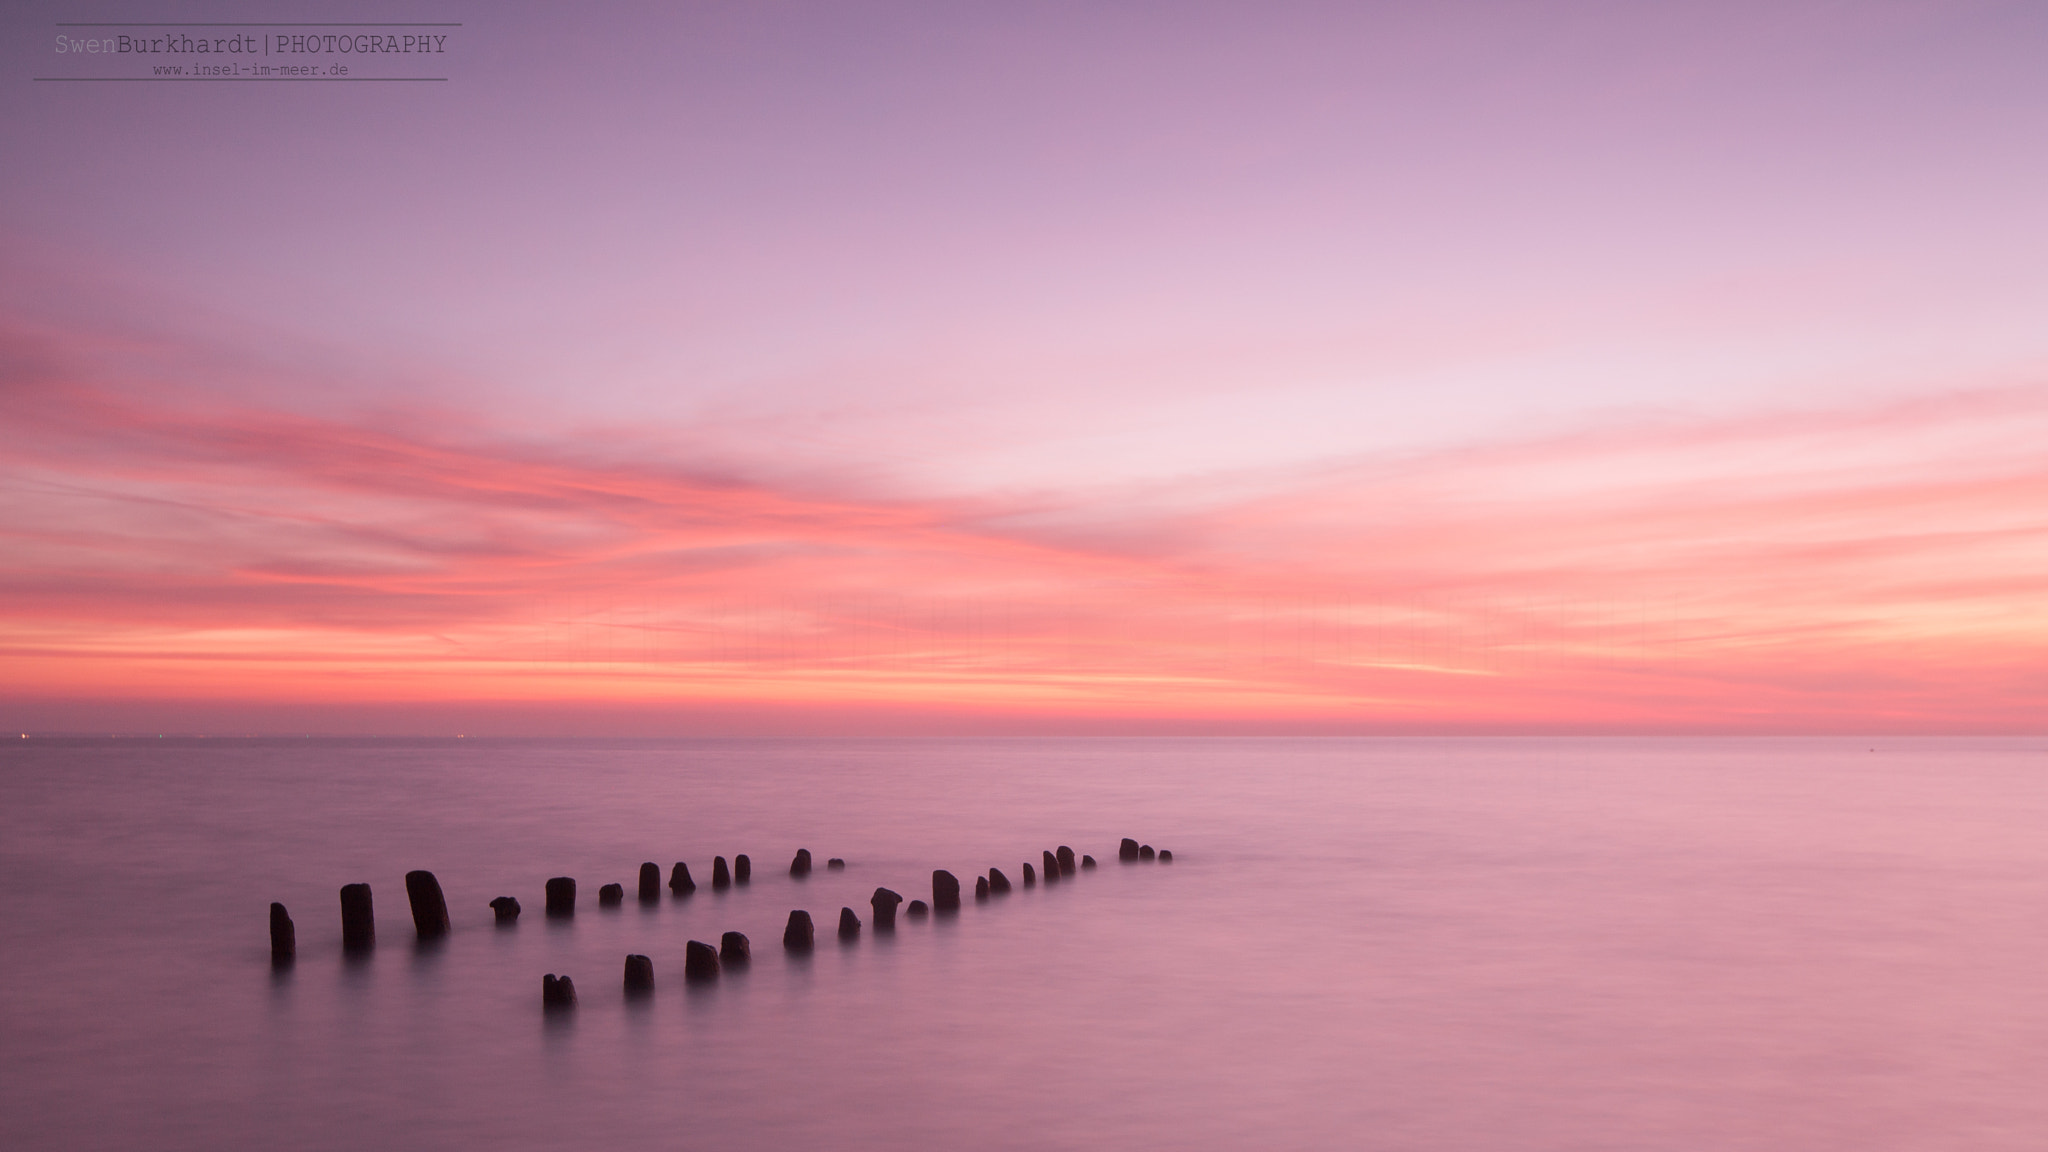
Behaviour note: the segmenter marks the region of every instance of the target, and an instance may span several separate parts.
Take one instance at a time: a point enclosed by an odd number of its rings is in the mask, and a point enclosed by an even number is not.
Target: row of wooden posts
[[[450,933],[450,920],[444,895],[433,872],[415,869],[404,878],[418,939],[435,940]],[[716,979],[721,967],[748,963],[752,954],[748,938],[740,932],[726,932],[717,948],[694,939],[686,945],[685,978],[692,980]],[[375,947],[375,932],[371,888],[366,882],[342,886],[340,893],[344,950],[358,952]],[[913,918],[959,910],[961,883],[950,871],[939,869],[932,873],[932,901],[911,900],[906,911]],[[283,903],[269,905],[273,964],[289,964],[296,955],[295,926]],[[1071,847],[1043,852],[1041,864],[1046,884],[1096,866],[1093,856],[1076,856]],[[577,882],[568,876],[549,879],[544,886],[546,914],[557,917],[574,915]],[[814,945],[814,927],[808,911],[793,910],[785,928],[783,944],[790,951],[809,951]],[[893,930],[902,895],[879,886],[870,898],[875,931]],[[714,859],[711,884],[720,889],[750,880],[751,861],[741,853],[729,868],[723,855]],[[627,956],[624,983],[629,995],[653,990],[652,961],[638,954]],[[569,976],[549,974],[543,980],[543,1004],[550,1006],[573,1005],[576,993]],[[1121,862],[1172,861],[1172,854],[1124,837],[1118,850]],[[977,901],[1012,890],[1010,879],[997,867],[974,880]],[[659,901],[661,878],[659,866],[649,861],[640,868],[638,894],[642,902]],[[500,926],[515,922],[521,911],[517,898],[501,895],[489,903]],[[679,897],[697,889],[685,862],[674,864],[666,887]],[[857,938],[863,923],[850,907],[843,907],[837,931],[842,940]],[[623,885],[612,883],[599,888],[600,906],[614,906],[623,903]],[[789,866],[791,876],[807,876],[812,868],[811,852],[800,848]],[[1028,861],[1021,866],[1023,887],[1035,886],[1039,875]],[[842,858],[831,858],[826,866],[834,871],[846,867]]]

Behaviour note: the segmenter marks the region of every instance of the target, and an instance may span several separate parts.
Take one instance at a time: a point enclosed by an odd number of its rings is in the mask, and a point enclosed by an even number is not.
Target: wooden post
[[[343,928],[343,945],[345,950],[360,951],[375,947],[375,931],[371,889],[367,883],[344,885],[340,891]]]
[[[270,906],[270,933],[273,965],[283,965],[291,963],[295,957],[295,926],[284,905],[273,901]]]
[[[449,934],[450,924],[445,898],[436,878],[430,871],[414,870],[406,874],[405,880],[408,897],[416,927],[417,938],[424,940],[438,938]]]

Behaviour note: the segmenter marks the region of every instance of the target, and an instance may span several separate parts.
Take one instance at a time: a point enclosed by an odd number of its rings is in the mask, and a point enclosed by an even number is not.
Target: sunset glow
[[[2038,731],[2048,668],[2048,237],[2043,72],[2005,55],[2021,10],[1900,7],[1854,34],[1767,7],[1718,19],[1609,14],[1524,30],[1561,54],[1502,57],[1514,22],[1294,14],[1233,36],[1244,13],[1208,12],[1199,44],[1077,11],[1058,37],[993,14],[877,18],[900,36],[779,29],[766,15],[640,12],[687,56],[664,78],[547,90],[501,61],[551,51],[537,19],[473,12],[475,53],[436,91],[107,91],[43,84],[9,118],[5,254],[0,626],[5,722],[23,730],[656,732],[993,731]],[[175,164],[166,130],[213,124]],[[1371,46],[1362,72],[1330,39]],[[155,163],[148,192],[121,174]]]

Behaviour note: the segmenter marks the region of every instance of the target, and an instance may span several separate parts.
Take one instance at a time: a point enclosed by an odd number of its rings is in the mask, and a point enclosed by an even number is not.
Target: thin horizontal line
[[[62,27],[462,27],[462,23],[392,22],[342,22],[326,23],[304,22],[58,22],[53,26]]]
[[[447,82],[447,77],[34,77],[35,82],[300,82]]]

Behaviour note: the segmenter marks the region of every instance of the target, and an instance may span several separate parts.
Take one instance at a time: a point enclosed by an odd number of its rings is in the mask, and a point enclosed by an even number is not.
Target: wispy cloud
[[[0,597],[9,696],[450,702],[513,699],[557,706],[734,703],[827,711],[865,704],[1036,717],[1228,718],[1277,726],[2012,730],[2036,726],[2048,623],[2048,472],[2048,388],[2012,388],[1854,408],[1627,425],[1136,488],[913,495],[746,465],[747,451],[704,430],[577,429],[546,437],[452,409],[308,414],[222,392],[84,372],[24,336],[10,341]]]

